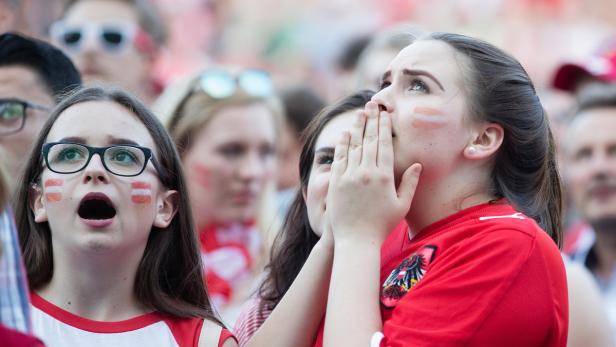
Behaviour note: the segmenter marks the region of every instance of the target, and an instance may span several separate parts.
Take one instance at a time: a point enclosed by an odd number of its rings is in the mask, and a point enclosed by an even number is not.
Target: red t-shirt
[[[384,338],[381,342],[382,347],[407,346],[566,346],[568,322],[567,286],[564,265],[558,248],[545,232],[530,218],[515,211],[510,205],[499,203],[474,206],[450,216],[427,227],[409,241],[406,226],[401,226],[394,230],[381,249],[381,310]],[[319,335],[317,346],[323,344]]]
[[[7,347],[44,347],[43,343],[39,340],[33,336],[27,335],[18,331],[10,329],[1,324],[0,325],[0,346]]]

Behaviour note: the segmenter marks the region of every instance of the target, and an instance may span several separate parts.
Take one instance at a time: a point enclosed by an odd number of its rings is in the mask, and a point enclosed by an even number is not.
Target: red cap
[[[609,45],[598,54],[587,61],[582,63],[564,63],[558,67],[553,80],[553,87],[566,91],[573,92],[578,81],[583,77],[597,78],[599,81],[610,82],[616,82],[616,38],[609,41]]]

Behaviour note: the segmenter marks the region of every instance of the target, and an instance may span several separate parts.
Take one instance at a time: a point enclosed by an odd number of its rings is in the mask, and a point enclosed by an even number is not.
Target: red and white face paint
[[[62,200],[62,190],[64,182],[62,179],[49,179],[44,182],[44,188],[46,200],[49,202],[57,202]]]
[[[433,129],[440,128],[446,125],[447,121],[447,117],[445,113],[441,110],[435,108],[427,107],[419,107],[419,106],[414,109],[412,125],[417,128],[422,128]]]
[[[139,204],[147,204],[151,203],[152,199],[152,195],[151,184],[146,182],[134,182],[130,185],[132,186],[131,198],[132,202]]]
[[[210,179],[211,171],[205,166],[199,163],[194,163],[191,167],[191,178],[203,188],[209,188],[210,184]]]

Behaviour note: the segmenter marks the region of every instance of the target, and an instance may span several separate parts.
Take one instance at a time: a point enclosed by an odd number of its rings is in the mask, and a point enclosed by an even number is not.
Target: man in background
[[[102,83],[115,85],[132,93],[147,104],[151,104],[162,89],[154,77],[153,70],[166,36],[161,19],[154,10],[154,5],[144,0],[68,0],[62,18],[52,25],[50,31],[52,42],[59,46],[72,58],[82,75],[85,84]]]

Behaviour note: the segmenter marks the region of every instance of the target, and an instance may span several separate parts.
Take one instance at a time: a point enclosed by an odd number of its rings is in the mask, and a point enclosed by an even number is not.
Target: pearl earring
[[[468,155],[472,155],[476,154],[477,150],[474,146],[469,146],[467,149],[467,153]]]

